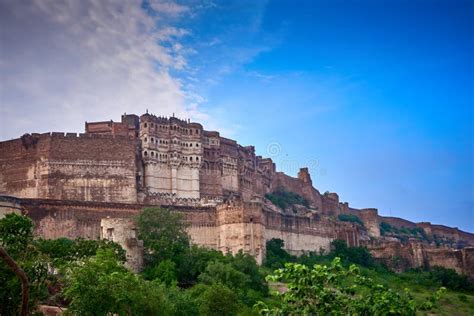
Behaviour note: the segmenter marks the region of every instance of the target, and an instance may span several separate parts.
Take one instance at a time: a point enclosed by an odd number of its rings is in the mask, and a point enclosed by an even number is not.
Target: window
[[[196,157],[196,161],[199,162],[199,157]]]
[[[113,241],[113,236],[114,228],[107,228],[107,239],[111,241]]]
[[[151,138],[151,142],[153,143],[154,142],[154,138]]]
[[[154,152],[151,152],[151,156],[154,157]]]
[[[147,138],[145,136],[144,141],[145,142],[147,142]]]
[[[190,159],[191,163],[193,160],[193,158],[191,156]]]
[[[146,150],[144,153],[145,158],[147,155],[148,155]]]

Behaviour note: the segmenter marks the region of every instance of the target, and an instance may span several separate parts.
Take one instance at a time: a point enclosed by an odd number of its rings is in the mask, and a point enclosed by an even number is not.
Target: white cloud
[[[182,40],[190,31],[173,26],[171,20],[187,12],[190,8],[168,1],[151,1],[150,6],[159,13],[151,17],[141,6],[141,1],[87,0],[37,0],[30,2],[14,0],[0,1],[0,28],[1,36],[0,65],[0,140],[17,137],[26,132],[65,131],[81,132],[85,121],[116,119],[124,112],[142,114],[147,107],[153,113],[167,115],[174,113],[180,117],[209,118],[199,110],[200,96],[192,95],[191,106],[187,104],[189,95],[181,81],[169,73],[174,70],[187,69],[187,55],[195,53],[192,49],[183,45]]]
[[[178,16],[189,11],[189,8],[185,6],[175,3],[171,1],[155,0],[150,1],[150,3],[152,9],[160,13],[166,14],[174,16]]]

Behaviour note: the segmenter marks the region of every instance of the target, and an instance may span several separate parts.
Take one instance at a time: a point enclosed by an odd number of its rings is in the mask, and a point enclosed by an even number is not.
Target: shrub
[[[356,223],[362,226],[364,226],[364,224],[361,219],[357,216],[352,214],[339,214],[338,217],[339,220],[342,221],[347,222]]]
[[[437,266],[434,266],[430,272],[430,277],[433,281],[438,282],[443,286],[449,289],[454,290],[460,290],[474,292],[474,283],[470,281],[465,275],[458,274],[455,270]]]
[[[358,264],[365,267],[375,267],[376,263],[373,257],[369,251],[366,247],[348,247],[344,240],[334,240],[331,244],[332,249],[329,255],[331,257],[337,257],[341,258],[344,262],[349,263],[353,263]]]
[[[296,193],[287,191],[283,188],[279,188],[271,193],[264,196],[271,201],[275,205],[281,208],[281,209],[285,209],[290,206],[297,204],[302,205],[308,208],[309,204],[308,200]]]
[[[360,270],[353,264],[348,270],[343,267],[339,258],[335,258],[330,266],[315,265],[311,268],[300,264],[290,263],[286,264],[285,268],[276,270],[274,274],[266,278],[270,281],[284,281],[289,289],[283,293],[277,295],[281,298],[272,308],[263,303],[259,302],[256,306],[260,313],[267,315],[398,315],[415,315],[417,307],[412,297],[407,293],[399,293],[376,283],[371,279],[360,275]]]

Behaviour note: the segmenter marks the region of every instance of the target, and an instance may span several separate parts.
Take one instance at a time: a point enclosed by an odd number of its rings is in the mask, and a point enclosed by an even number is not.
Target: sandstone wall
[[[136,202],[137,191],[136,184],[136,168],[135,145],[133,138],[95,135],[77,134],[50,133],[26,135],[19,139],[0,143],[0,193],[27,198],[38,198],[91,201]]]
[[[122,246],[126,253],[126,264],[133,272],[139,272],[143,267],[143,241],[138,240],[135,222],[132,218],[109,218],[102,218],[100,223],[101,227],[101,231],[100,238],[108,240],[117,243]]]
[[[394,240],[372,240],[366,244],[373,256],[386,264],[387,266],[396,271],[403,271],[407,269],[420,267],[425,268],[431,268],[438,266],[453,269],[457,272],[466,275],[470,277],[474,277],[474,248],[468,247],[460,250],[449,248],[439,248],[414,240],[410,240],[408,243],[404,244]]]
[[[317,190],[313,188],[311,184],[305,182],[298,178],[294,178],[287,175],[281,172],[276,172],[272,178],[271,187],[271,192],[281,187],[288,191],[296,193],[302,196],[308,200],[310,204],[310,206],[322,212],[323,212],[323,202],[321,196]]]

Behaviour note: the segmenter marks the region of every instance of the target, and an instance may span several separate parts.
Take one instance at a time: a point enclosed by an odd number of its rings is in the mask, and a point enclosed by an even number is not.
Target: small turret
[[[299,179],[305,183],[311,185],[312,185],[312,181],[307,167],[303,167],[305,168],[300,168],[300,170],[298,173],[298,179]]]

